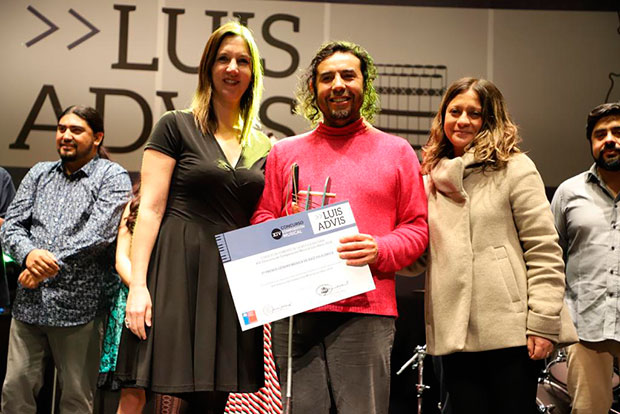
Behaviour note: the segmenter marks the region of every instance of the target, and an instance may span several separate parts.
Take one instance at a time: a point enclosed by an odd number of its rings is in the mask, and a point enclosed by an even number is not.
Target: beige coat
[[[468,152],[462,157],[441,160],[431,173],[427,185],[429,212],[430,261],[427,268],[425,319],[428,351],[435,356],[461,351],[479,351],[526,345],[526,335],[537,335],[558,343],[561,323],[567,323],[568,340],[572,341],[576,336],[568,314],[562,309],[565,285],[562,253],[542,181],[532,161],[524,154],[513,155],[503,170],[482,172],[472,153]]]

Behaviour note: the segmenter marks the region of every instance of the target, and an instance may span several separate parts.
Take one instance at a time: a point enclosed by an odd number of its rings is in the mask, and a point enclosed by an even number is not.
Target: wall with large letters
[[[115,160],[134,172],[139,169],[142,150],[153,125],[165,110],[188,107],[196,82],[196,67],[209,33],[223,21],[233,18],[242,19],[255,33],[264,61],[266,79],[261,114],[264,129],[280,137],[308,130],[307,122],[291,113],[298,73],[307,66],[315,50],[327,39],[346,39],[362,44],[373,55],[381,74],[377,82],[383,109],[376,125],[408,139],[415,148],[424,144],[431,119],[446,85],[463,76],[484,77],[495,81],[505,95],[511,112],[521,128],[525,148],[536,162],[547,185],[553,186],[590,165],[591,159],[584,132],[585,118],[590,108],[605,101],[620,100],[620,24],[617,12],[472,9],[299,2],[294,1],[104,0],[15,0],[0,2],[0,35],[2,96],[0,103],[0,165],[7,167],[29,167],[39,161],[57,158],[53,140],[57,113],[69,104],[80,103],[95,106],[105,114],[106,144]]]

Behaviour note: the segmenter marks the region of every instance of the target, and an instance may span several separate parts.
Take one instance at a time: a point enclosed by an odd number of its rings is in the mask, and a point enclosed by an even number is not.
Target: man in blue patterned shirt
[[[8,254],[24,266],[13,307],[13,318],[10,331],[7,371],[2,394],[2,414],[36,413],[36,397],[42,385],[45,363],[52,357],[57,368],[62,389],[60,400],[60,413],[92,413],[105,315],[118,286],[118,277],[113,273],[114,259],[114,243],[120,218],[131,189],[128,173],[119,165],[99,156],[103,135],[103,119],[93,108],[72,105],[63,112],[57,126],[56,145],[61,161],[37,163],[25,176],[7,213],[5,222],[0,231],[2,244]]]
[[[568,373],[567,384],[572,400],[572,414],[607,414],[612,404],[612,390],[613,358],[620,358],[620,226],[618,208],[620,201],[620,102],[599,105],[588,115],[586,132],[594,162],[589,170],[565,181],[558,188],[551,203],[566,265],[566,300],[579,336],[579,342],[568,347]]]

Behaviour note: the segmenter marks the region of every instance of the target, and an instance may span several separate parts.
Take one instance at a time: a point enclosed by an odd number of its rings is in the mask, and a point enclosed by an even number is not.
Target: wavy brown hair
[[[443,157],[454,158],[454,148],[445,134],[444,125],[446,109],[452,100],[458,95],[471,89],[478,95],[482,109],[482,118],[483,122],[480,130],[464,151],[473,148],[476,159],[483,163],[483,169],[502,169],[512,154],[521,152],[518,146],[521,140],[517,127],[509,115],[503,96],[497,87],[491,81],[467,77],[459,79],[449,86],[441,102],[439,110],[433,121],[428,141],[423,150],[424,156],[422,167],[423,173],[428,174]]]
[[[134,231],[137,219],[138,212],[139,208],[141,195],[140,193],[141,181],[139,180],[133,185],[132,192],[132,197],[129,202],[129,213],[125,220],[125,224],[132,235]]]
[[[372,58],[366,50],[357,44],[345,41],[332,41],[323,44],[316,53],[309,66],[301,76],[297,87],[296,96],[298,102],[296,108],[296,113],[305,117],[314,126],[322,119],[322,115],[318,106],[316,99],[317,92],[316,87],[316,82],[317,72],[319,64],[329,57],[336,53],[351,53],[360,60],[360,67],[363,77],[363,102],[359,112],[367,121],[371,122],[379,111],[379,97],[374,87],[373,83],[377,76],[377,71]]]
[[[203,134],[216,132],[217,122],[211,101],[213,84],[212,69],[217,53],[223,40],[230,36],[239,36],[244,39],[250,53],[252,68],[252,77],[250,83],[241,100],[241,144],[245,145],[250,137],[252,128],[258,124],[258,113],[263,90],[263,70],[257,45],[250,30],[236,21],[232,21],[223,25],[213,32],[206,43],[199,66],[198,83],[191,106],[192,112],[199,127]]]

